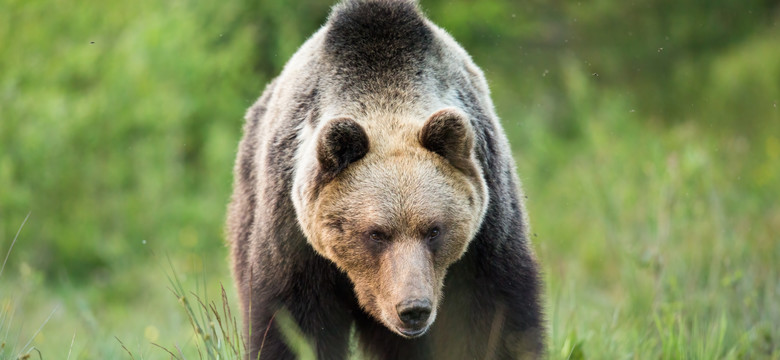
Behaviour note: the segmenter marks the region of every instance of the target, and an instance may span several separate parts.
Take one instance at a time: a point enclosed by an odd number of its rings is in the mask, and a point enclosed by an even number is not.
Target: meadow
[[[486,73],[498,112],[511,143],[529,207],[534,247],[544,272],[549,359],[780,359],[780,42],[780,2],[763,0],[727,1],[664,0],[583,2],[419,0],[427,15],[460,41]],[[0,0],[0,260],[7,258],[0,273],[0,359],[85,359],[230,358],[228,344],[240,344],[230,330],[207,337],[214,318],[206,319],[197,300],[238,309],[223,234],[226,206],[231,192],[232,168],[244,113],[302,42],[325,21],[331,1],[198,2],[189,0],[116,2],[34,0]],[[221,346],[212,358],[207,348]],[[192,330],[194,318],[202,331]]]

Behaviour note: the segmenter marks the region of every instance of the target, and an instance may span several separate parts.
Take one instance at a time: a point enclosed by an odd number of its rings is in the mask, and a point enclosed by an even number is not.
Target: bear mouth
[[[425,327],[418,329],[407,329],[399,327],[396,327],[396,332],[400,334],[402,336],[409,339],[416,338],[421,336],[425,334],[429,328],[429,326],[425,326]]]

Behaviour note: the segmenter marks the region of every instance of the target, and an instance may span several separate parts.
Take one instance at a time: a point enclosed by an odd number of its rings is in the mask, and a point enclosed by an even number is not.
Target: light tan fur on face
[[[429,299],[435,308],[428,321],[429,326],[434,320],[447,267],[463,255],[479,227],[486,207],[487,195],[481,173],[476,166],[469,175],[457,169],[444,158],[420,146],[419,134],[422,124],[403,124],[396,118],[375,119],[362,122],[371,141],[370,150],[366,156],[348,167],[331,182],[321,188],[316,197],[306,198],[315,192],[298,189],[300,207],[299,220],[309,240],[318,252],[332,261],[347,274],[352,281],[360,304],[367,312],[396,332],[400,324],[395,305],[406,299]],[[441,234],[433,247],[426,239],[427,232],[434,226],[441,228]],[[387,238],[378,244],[367,236],[373,231],[385,234]]]

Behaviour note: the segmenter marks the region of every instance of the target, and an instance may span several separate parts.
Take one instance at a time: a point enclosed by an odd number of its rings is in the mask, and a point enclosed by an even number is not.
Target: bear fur
[[[529,243],[527,217],[508,142],[494,110],[484,76],[461,47],[448,34],[425,18],[412,0],[346,0],[334,7],[327,23],[303,45],[248,112],[235,166],[234,192],[228,211],[227,228],[235,283],[239,292],[249,359],[291,359],[295,356],[275,321],[280,310],[287,313],[310,342],[319,359],[346,359],[349,355],[350,334],[354,331],[364,357],[380,359],[513,359],[542,357],[544,346],[544,326],[540,299],[541,285],[538,266]]]

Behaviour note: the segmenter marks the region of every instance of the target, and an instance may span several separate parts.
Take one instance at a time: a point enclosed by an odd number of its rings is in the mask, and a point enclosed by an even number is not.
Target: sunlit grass
[[[555,142],[534,117],[528,120],[518,148],[518,166],[529,201],[535,244],[546,272],[551,336],[550,355],[554,357],[703,359],[720,358],[780,358],[780,312],[774,300],[780,293],[776,259],[780,259],[780,246],[777,241],[779,207],[764,196],[777,192],[777,184],[768,185],[751,173],[765,161],[763,156],[752,157],[743,149],[735,148],[743,135],[717,136],[690,121],[664,129],[640,121],[641,114],[634,113],[628,99],[617,94],[597,94],[581,72],[574,70],[569,89],[588,109],[576,124],[582,134],[576,145]]]
[[[201,295],[198,291],[188,293],[175,271],[172,268],[168,278],[173,293],[185,311],[191,327],[195,334],[195,346],[201,359],[242,359],[246,351],[246,344],[242,336],[239,315],[234,314],[229,303],[225,287],[220,287],[221,293],[219,300],[210,300],[205,292],[206,288],[205,281],[201,282]],[[177,345],[178,355],[169,349],[159,346],[176,359],[185,359],[184,355]]]
[[[22,317],[15,319],[18,303],[25,300],[18,293],[4,294],[9,297],[0,297],[0,359],[10,358],[15,359],[29,359],[36,353],[38,358],[42,358],[41,352],[35,346],[31,345],[43,328],[49,321],[56,312],[58,308],[55,308],[35,331],[34,331],[27,341],[22,338],[22,329],[24,325],[31,326],[31,324],[26,324],[26,319]],[[0,269],[0,280],[1,280],[8,260],[23,228],[29,219],[30,215],[29,212],[22,222],[7,251]]]

